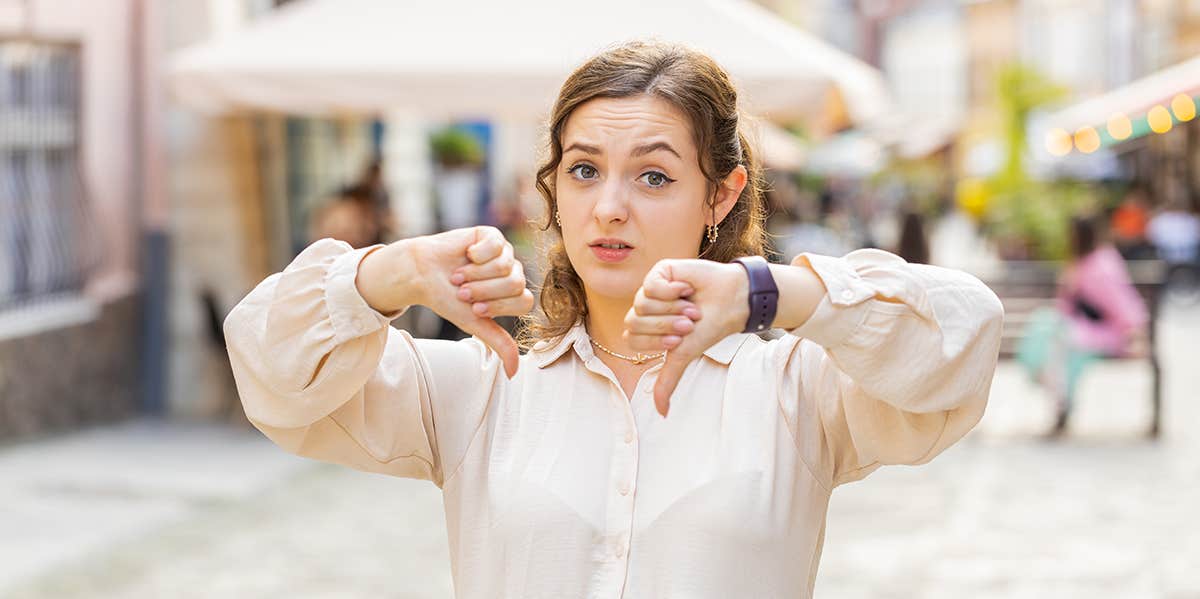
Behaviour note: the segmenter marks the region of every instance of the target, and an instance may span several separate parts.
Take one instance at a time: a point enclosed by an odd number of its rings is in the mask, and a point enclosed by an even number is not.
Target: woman
[[[1055,397],[1057,414],[1051,434],[1058,435],[1065,431],[1078,382],[1086,367],[1100,358],[1122,356],[1128,354],[1136,336],[1143,331],[1148,320],[1147,308],[1132,283],[1123,258],[1112,244],[1098,244],[1095,221],[1087,217],[1074,217],[1070,225],[1070,262],[1060,278],[1055,307],[1035,313],[1018,350],[1018,358],[1033,378],[1043,384]]]
[[[549,209],[547,225],[560,240],[545,256],[548,266],[540,301],[545,315],[529,331],[532,348],[526,354],[490,318],[528,312],[534,302],[508,244],[495,230],[479,226],[357,251],[333,241],[317,242],[251,293],[228,318],[232,356],[247,414],[266,435],[291,452],[374,472],[429,479],[443,489],[456,591],[459,597],[810,597],[831,488],[863,477],[880,465],[924,463],[965,434],[983,413],[998,350],[1002,308],[992,292],[967,274],[906,263],[889,253],[867,249],[842,258],[802,255],[789,266],[730,260],[759,253],[763,243],[759,165],[739,127],[736,92],[725,72],[706,56],[674,45],[638,42],[617,47],[592,58],[567,78],[551,114],[548,158],[536,181]],[[405,306],[426,304],[476,337],[458,342],[420,340],[386,326]],[[751,333],[774,326],[793,333],[769,342]]]

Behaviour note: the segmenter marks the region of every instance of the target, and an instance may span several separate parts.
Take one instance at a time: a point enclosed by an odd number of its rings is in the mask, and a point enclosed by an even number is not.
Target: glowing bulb
[[[1058,127],[1047,132],[1045,140],[1045,146],[1048,152],[1055,156],[1063,156],[1069,153],[1072,148],[1072,136],[1065,130]]]
[[[1092,127],[1083,127],[1076,131],[1074,138],[1075,147],[1085,154],[1089,154],[1100,148],[1100,139],[1096,130]]]
[[[1160,105],[1156,105],[1147,113],[1147,120],[1150,127],[1155,133],[1165,133],[1171,130],[1173,126],[1172,118],[1167,109]]]
[[[1115,113],[1107,120],[1107,130],[1110,136],[1116,140],[1123,140],[1129,137],[1132,133],[1132,124],[1129,118],[1124,113]]]
[[[1196,107],[1193,98],[1185,94],[1178,94],[1171,100],[1171,109],[1176,119],[1182,122],[1186,122],[1192,120],[1196,115]]]

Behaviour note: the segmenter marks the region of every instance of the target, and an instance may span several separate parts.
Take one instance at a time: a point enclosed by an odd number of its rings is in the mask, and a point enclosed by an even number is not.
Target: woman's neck
[[[610,350],[627,355],[633,355],[638,353],[629,346],[622,336],[625,316],[632,306],[633,298],[619,298],[603,297],[588,293],[587,300],[588,304],[587,329],[591,338]]]

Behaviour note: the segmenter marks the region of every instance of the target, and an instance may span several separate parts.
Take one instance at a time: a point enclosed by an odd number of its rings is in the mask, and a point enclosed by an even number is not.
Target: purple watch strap
[[[778,301],[778,289],[770,270],[768,262],[761,256],[738,257],[734,261],[745,267],[749,281],[749,314],[744,333],[756,333],[769,329],[775,318]]]

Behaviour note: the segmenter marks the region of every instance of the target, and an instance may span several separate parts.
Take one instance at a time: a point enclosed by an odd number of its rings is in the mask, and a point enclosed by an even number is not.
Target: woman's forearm
[[[779,302],[773,327],[791,330],[800,326],[807,322],[826,293],[824,284],[811,268],[804,264],[786,265],[773,264],[770,268],[779,290]]]

